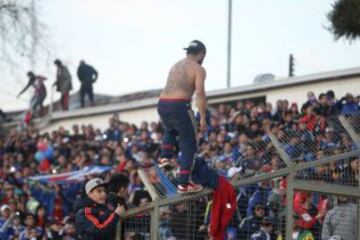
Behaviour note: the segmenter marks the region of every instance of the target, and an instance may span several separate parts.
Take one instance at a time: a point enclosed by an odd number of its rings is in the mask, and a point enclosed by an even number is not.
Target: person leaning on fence
[[[100,178],[95,178],[90,180],[85,184],[85,188],[86,196],[78,200],[75,205],[76,215],[76,225],[77,231],[81,239],[90,240],[113,240],[115,233],[117,224],[119,220],[120,216],[124,214],[125,210],[124,206],[118,205],[114,211],[111,211],[106,205],[106,200],[107,196],[105,190],[105,182]]]
[[[244,239],[249,239],[253,233],[254,233],[259,230],[260,230],[261,224],[262,221],[265,215],[265,210],[263,205],[262,204],[258,204],[254,206],[252,210],[253,214],[250,216],[243,219],[240,225],[240,236],[246,238]]]
[[[339,236],[338,240],[339,239],[353,240],[358,239],[358,233],[356,225],[358,221],[357,210],[357,205],[352,202],[351,200],[341,196],[337,197],[337,205],[326,214],[324,222],[322,226],[322,232],[321,239],[324,240],[330,239],[330,237]]]
[[[268,219],[270,218],[264,217],[260,224],[260,230],[259,230],[252,234],[250,239],[253,240],[269,240],[274,238],[271,238],[272,232],[272,222]]]
[[[108,183],[108,187],[109,193],[107,196],[107,204],[108,208],[113,209],[115,209],[119,203],[125,207],[128,207],[128,203],[127,201],[129,196],[128,195],[128,189],[130,181],[128,177],[122,174],[115,174],[113,175],[112,175]]]

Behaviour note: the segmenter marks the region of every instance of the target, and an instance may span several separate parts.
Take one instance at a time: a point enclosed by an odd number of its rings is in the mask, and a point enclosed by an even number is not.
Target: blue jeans
[[[161,148],[161,158],[170,158],[174,157],[174,149],[177,142],[177,136],[179,139],[178,145],[181,152],[180,167],[180,171],[178,179],[178,184],[188,184],[190,176],[195,154],[197,150],[197,144],[198,124],[194,116],[194,112],[192,111],[190,102],[182,99],[160,99],[158,106],[158,112],[165,129]]]

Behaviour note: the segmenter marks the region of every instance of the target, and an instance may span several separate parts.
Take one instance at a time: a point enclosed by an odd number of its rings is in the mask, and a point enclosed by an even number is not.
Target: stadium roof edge
[[[214,97],[230,95],[245,93],[255,92],[264,90],[275,89],[292,86],[300,85],[305,84],[309,84],[324,81],[338,80],[339,79],[354,76],[360,76],[360,67],[355,68],[351,68],[333,71],[330,71],[307,75],[295,77],[290,77],[272,81],[264,83],[253,84],[244,86],[235,87],[227,89],[213,90],[208,93],[208,97]]]
[[[302,76],[286,78],[265,83],[254,84],[226,89],[215,90],[209,91],[207,95],[209,99],[230,96],[239,94],[259,92],[264,90],[275,89],[298,85],[316,83],[316,82],[336,80],[343,78],[354,76],[360,76],[360,67],[352,68],[306,75]],[[114,103],[106,105],[96,106],[89,108],[77,109],[66,112],[54,112],[51,118],[51,122],[55,121],[83,116],[90,116],[111,113],[128,110],[132,110],[151,107],[155,106],[158,100],[158,97],[153,97],[145,98],[139,100],[133,99],[127,102]],[[151,91],[158,91],[157,90],[148,90]]]

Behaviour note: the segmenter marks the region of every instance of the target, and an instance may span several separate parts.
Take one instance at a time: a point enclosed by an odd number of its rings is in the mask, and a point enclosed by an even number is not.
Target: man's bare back
[[[196,62],[185,58],[185,59],[181,60],[174,65],[171,69],[168,76],[166,85],[159,98],[167,98],[186,99],[191,100],[195,90],[196,71],[201,71],[202,67]]]

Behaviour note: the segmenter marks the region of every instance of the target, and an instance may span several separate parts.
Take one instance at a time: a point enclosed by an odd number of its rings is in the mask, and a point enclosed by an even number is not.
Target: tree
[[[349,40],[354,40],[360,36],[360,0],[337,0],[333,5],[331,11],[326,15],[332,25],[328,29],[333,33],[336,40],[341,39],[339,38],[344,37]]]
[[[16,67],[19,57],[24,57],[30,60],[30,64],[34,64],[35,60],[40,53],[47,49],[44,33],[45,25],[38,20],[37,8],[36,6],[37,0],[0,0],[0,66],[4,66],[4,64],[9,64]]]

